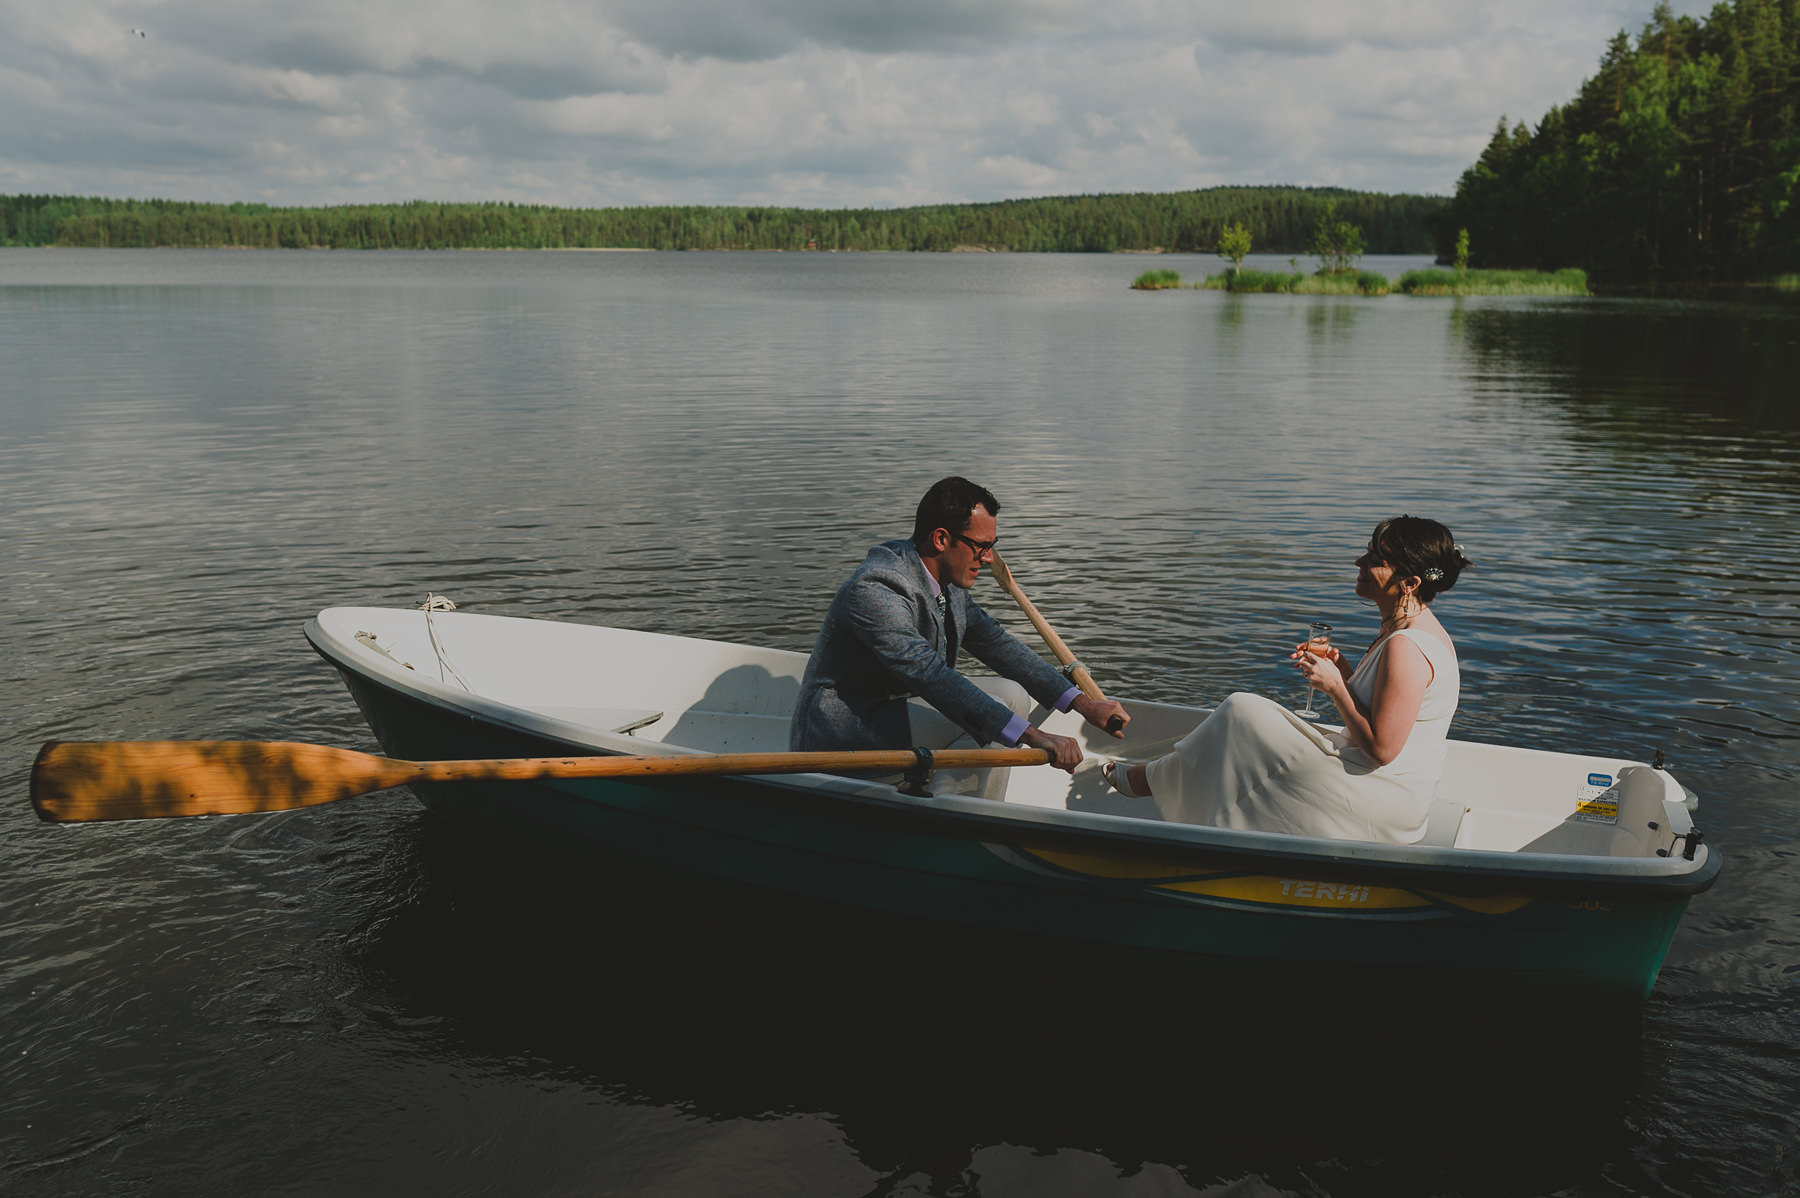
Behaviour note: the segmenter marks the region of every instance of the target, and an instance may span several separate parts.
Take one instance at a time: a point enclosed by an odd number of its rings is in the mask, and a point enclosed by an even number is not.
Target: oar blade
[[[409,764],[343,749],[286,742],[226,741],[144,741],[140,742],[48,742],[32,767],[30,802],[43,821],[66,822],[159,818],[272,811],[323,804],[408,781]]]

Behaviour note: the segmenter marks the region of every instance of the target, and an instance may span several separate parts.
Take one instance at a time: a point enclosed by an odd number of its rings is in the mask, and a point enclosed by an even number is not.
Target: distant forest
[[[1547,113],[1535,130],[1501,121],[1484,154],[1463,176],[1436,229],[1439,258],[1451,259],[1459,229],[1469,230],[1470,261],[1483,267],[1581,268],[1606,277],[1757,279],[1800,269],[1800,0],[1735,0],[1718,4],[1704,20],[1675,16],[1661,3],[1635,43],[1622,31],[1609,43],[1597,73],[1572,101]]]
[[[17,246],[331,248],[342,249],[559,249],[941,251],[969,248],[1023,252],[1215,251],[1224,226],[1239,222],[1251,230],[1254,252],[1304,254],[1323,206],[1335,201],[1337,217],[1362,227],[1368,253],[1432,253],[1433,219],[1447,201],[1441,197],[1363,193],[1336,188],[1221,187],[1174,193],[1075,196],[892,209],[825,210],[767,207],[636,207],[577,209],[503,203],[410,203],[329,207],[302,207],[45,196],[0,196],[0,244]]]

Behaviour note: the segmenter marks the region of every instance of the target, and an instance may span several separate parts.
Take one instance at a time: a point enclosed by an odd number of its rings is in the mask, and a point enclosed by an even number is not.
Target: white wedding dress
[[[1460,696],[1460,673],[1454,648],[1434,636],[1403,628],[1372,645],[1349,680],[1349,689],[1365,707],[1369,703],[1380,658],[1395,637],[1406,637],[1422,651],[1433,670],[1417,720],[1399,756],[1379,768],[1341,732],[1325,732],[1271,700],[1243,692],[1231,694],[1170,753],[1146,764],[1148,784],[1160,811],[1170,821],[1309,836],[1403,844],[1417,843],[1424,835],[1435,788],[1443,770],[1449,726]]]

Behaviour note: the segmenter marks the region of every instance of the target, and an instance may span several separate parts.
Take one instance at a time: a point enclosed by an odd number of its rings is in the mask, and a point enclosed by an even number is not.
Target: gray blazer
[[[938,610],[924,564],[910,539],[877,544],[833,599],[804,674],[791,725],[790,747],[794,752],[905,748],[913,745],[905,701],[919,696],[984,744],[997,740],[1013,717],[1012,711],[959,673],[951,663],[962,649],[1023,688],[1040,703],[1052,706],[1071,686],[1065,677],[980,608],[964,587],[947,586],[949,629]]]

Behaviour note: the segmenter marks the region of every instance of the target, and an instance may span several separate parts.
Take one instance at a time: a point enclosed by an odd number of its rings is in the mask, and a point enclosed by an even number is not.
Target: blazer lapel
[[[955,601],[951,593],[956,588],[942,587],[945,603],[941,609],[932,595],[932,580],[915,548],[908,541],[904,552],[915,575],[915,581],[920,593],[926,597],[931,614],[933,648],[943,654],[952,643],[951,638],[949,608]],[[946,659],[953,663],[955,655],[949,654]]]

